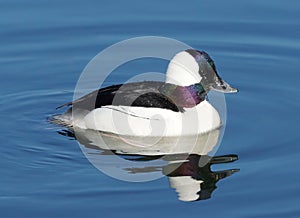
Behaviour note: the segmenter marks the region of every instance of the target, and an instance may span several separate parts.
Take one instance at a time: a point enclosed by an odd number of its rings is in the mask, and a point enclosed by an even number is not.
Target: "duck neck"
[[[206,96],[206,91],[205,91],[200,83],[196,83],[188,86],[180,86],[173,84],[166,83],[161,89],[160,92],[163,94],[169,99],[174,102],[177,106],[185,108],[190,108],[195,106],[205,100]]]

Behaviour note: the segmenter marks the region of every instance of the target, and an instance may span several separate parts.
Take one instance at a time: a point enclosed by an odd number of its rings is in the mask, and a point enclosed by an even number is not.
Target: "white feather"
[[[199,66],[198,64],[192,56],[188,53],[184,51],[175,55],[170,62],[166,73],[166,82],[169,83],[182,86],[188,86],[193,84],[198,83],[201,81],[201,77],[199,73]]]
[[[191,108],[185,108],[185,113],[175,112],[167,109],[121,106],[106,106],[95,109],[86,115],[83,120],[84,125],[81,124],[81,128],[91,129],[124,135],[145,136],[167,136],[188,135],[204,133],[217,128],[221,125],[219,114],[207,101],[203,101],[195,107]]]

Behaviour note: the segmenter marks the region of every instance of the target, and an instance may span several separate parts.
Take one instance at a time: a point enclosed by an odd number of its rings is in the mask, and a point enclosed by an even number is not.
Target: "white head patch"
[[[182,51],[174,56],[172,60],[170,61],[166,74],[166,82],[182,86],[188,86],[197,83],[201,81],[201,77],[199,74],[199,66],[194,57],[187,52],[186,51]]]

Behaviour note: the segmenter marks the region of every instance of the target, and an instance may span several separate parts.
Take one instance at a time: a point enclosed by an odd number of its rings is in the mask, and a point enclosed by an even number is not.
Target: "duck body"
[[[197,134],[206,132],[219,127],[221,123],[218,113],[209,102],[205,100],[205,92],[200,84],[196,84],[185,87],[178,86],[162,82],[139,82],[116,85],[97,90],[77,100],[65,104],[61,106],[73,106],[67,112],[59,117],[62,124],[86,129],[90,129],[124,135],[149,136],[158,136],[162,134],[165,136],[174,136],[182,134]],[[193,125],[196,120],[202,121]]]
[[[148,81],[114,85],[94,91],[74,101],[65,104],[59,107],[69,106],[70,107],[64,114],[55,116],[54,119],[57,123],[73,128],[90,129],[122,135],[137,136],[175,136],[197,134],[205,133],[220,127],[221,123],[220,116],[216,110],[206,99],[206,95],[212,85],[208,85],[207,77],[201,77],[200,72],[204,70],[207,75],[209,68],[205,64],[205,68],[199,64],[199,60],[203,61],[207,60],[206,53],[202,53],[198,51],[191,50],[178,53],[171,61],[168,67],[166,78],[166,82]],[[227,83],[217,80],[222,85],[228,85]],[[216,73],[214,65],[212,66],[213,73]],[[216,83],[209,81],[214,85]],[[214,79],[217,77],[210,76]]]

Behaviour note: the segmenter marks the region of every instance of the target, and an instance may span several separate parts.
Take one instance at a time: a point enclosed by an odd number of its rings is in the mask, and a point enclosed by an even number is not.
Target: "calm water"
[[[1,45],[0,56],[1,128],[0,167],[0,217],[140,217],[296,217],[300,217],[299,132],[299,88],[300,22],[299,1],[241,1],[235,0],[225,1],[192,1],[188,4],[181,1],[173,1],[169,4],[158,1],[141,2],[137,1],[93,1],[86,3],[82,1],[0,1],[0,41]],[[221,146],[216,155],[238,155],[239,161],[213,166],[214,171],[233,169],[240,169],[240,172],[218,182],[209,199],[192,202],[183,202],[179,200],[174,189],[170,188],[168,177],[145,183],[132,183],[116,180],[98,171],[85,157],[75,139],[56,133],[63,128],[47,123],[47,118],[56,112],[55,107],[71,99],[76,82],[86,64],[101,50],[121,40],[144,35],[156,35],[174,38],[190,45],[195,48],[206,50],[213,57],[222,76],[241,90],[238,94],[226,96],[228,109],[227,126]],[[115,83],[122,82],[124,78],[115,76],[111,82]]]

